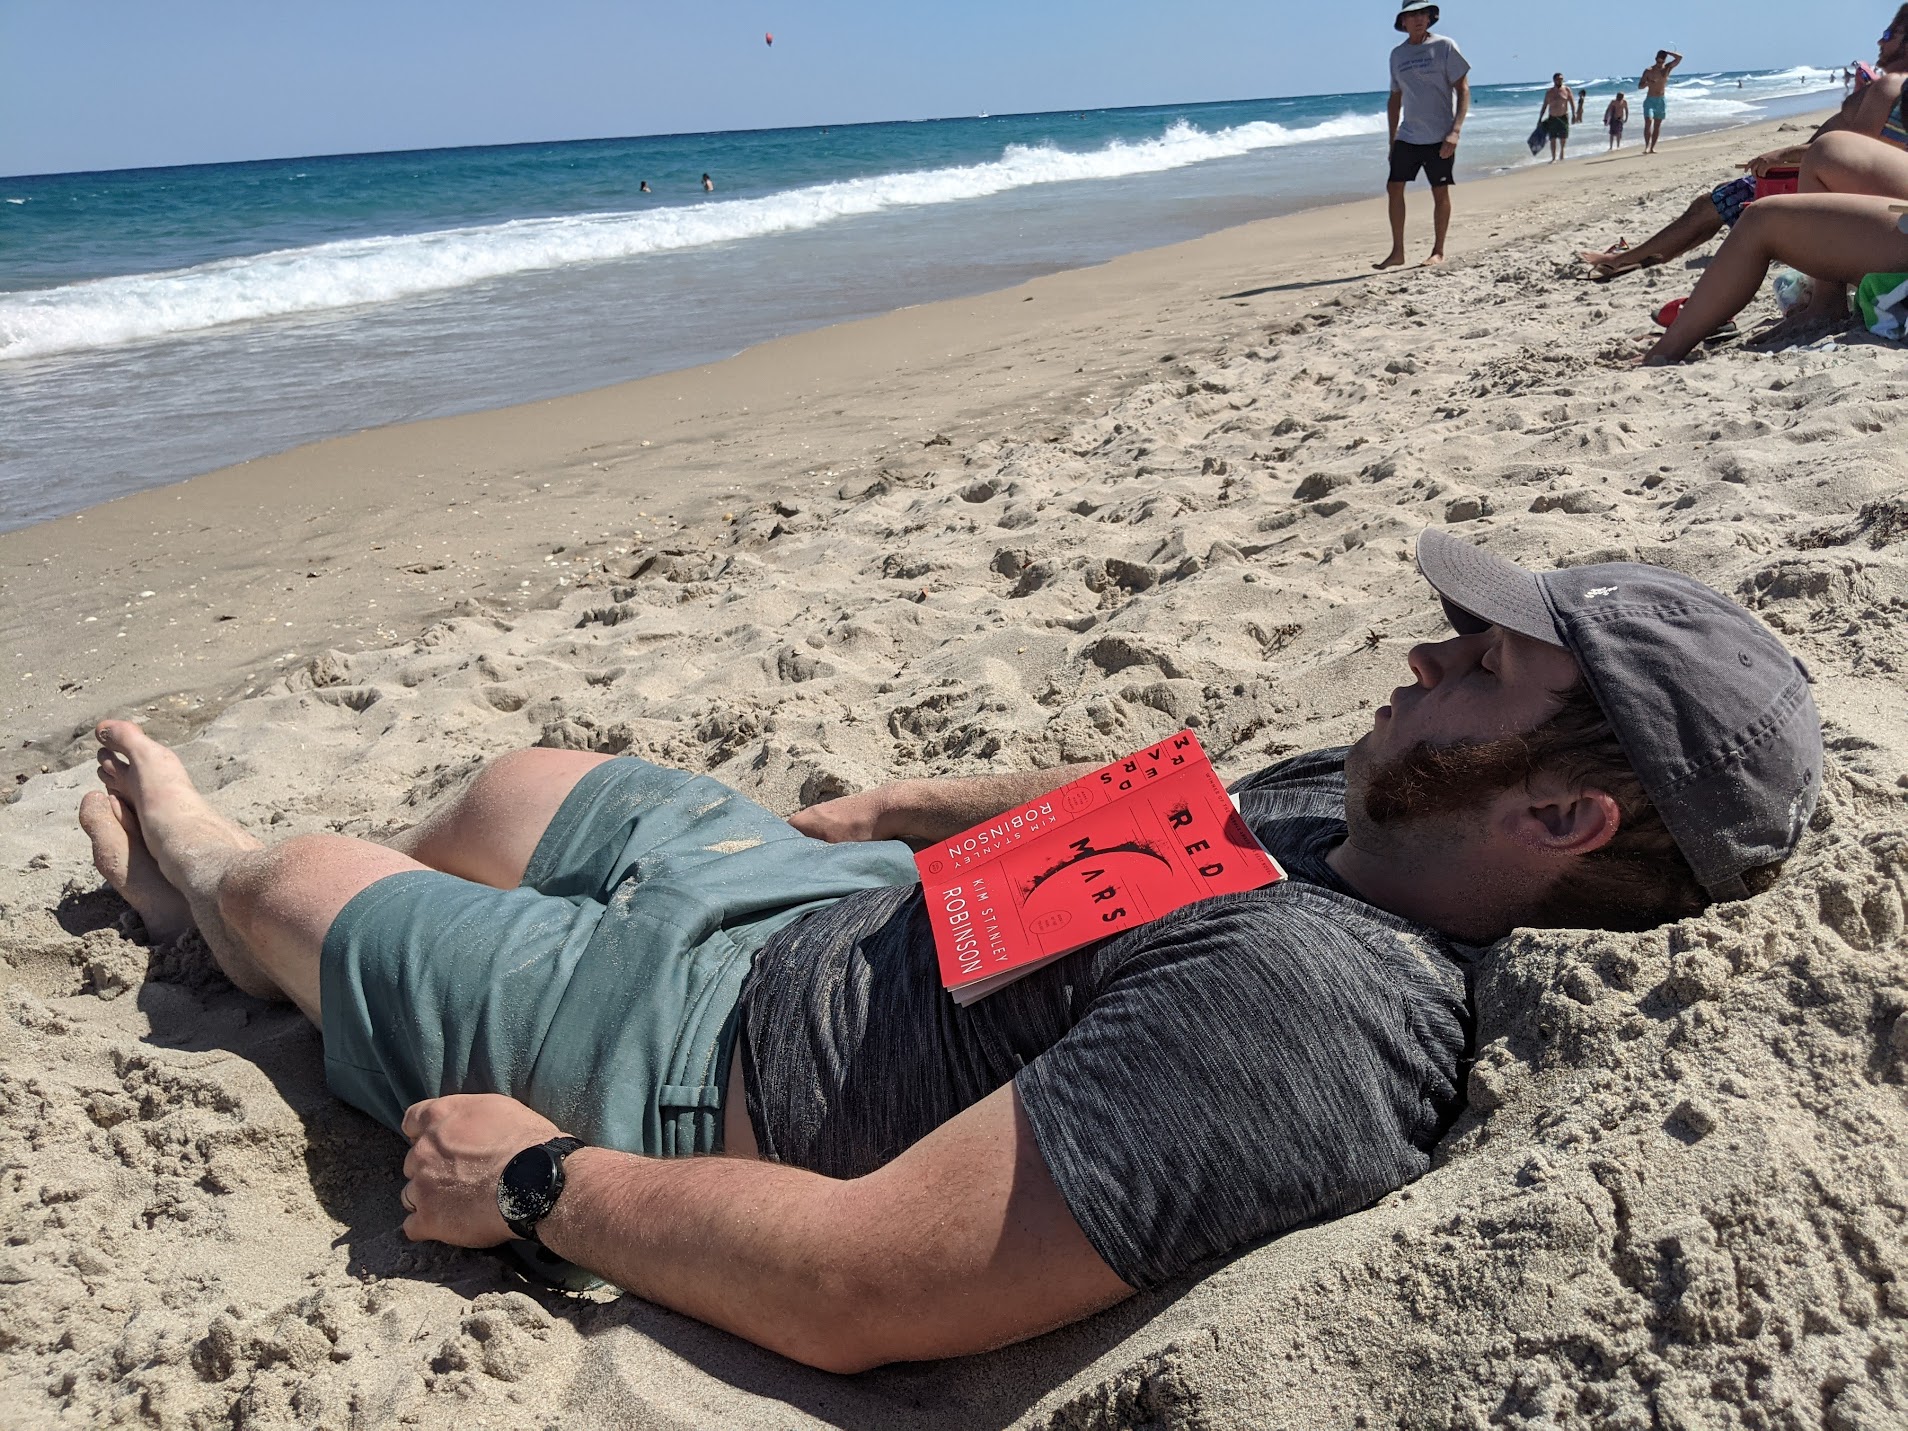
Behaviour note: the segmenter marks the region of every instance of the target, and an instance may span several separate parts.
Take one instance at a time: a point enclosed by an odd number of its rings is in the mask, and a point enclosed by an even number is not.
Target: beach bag
[[[1857,299],[1864,325],[1872,333],[1892,341],[1902,341],[1908,322],[1908,273],[1871,274],[1864,277],[1857,289]]]

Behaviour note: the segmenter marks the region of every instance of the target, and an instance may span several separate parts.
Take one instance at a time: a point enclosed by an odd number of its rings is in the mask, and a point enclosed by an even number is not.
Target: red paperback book
[[[944,984],[960,1006],[971,1003],[1069,952],[1211,896],[1252,890],[1286,877],[1246,826],[1192,731],[1184,731],[930,847],[916,855]]]

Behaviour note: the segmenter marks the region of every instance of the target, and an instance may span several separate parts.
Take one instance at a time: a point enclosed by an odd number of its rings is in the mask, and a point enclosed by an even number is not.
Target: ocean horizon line
[[[66,170],[28,171],[0,174],[0,183],[41,179],[129,175],[246,165],[273,165],[311,161],[502,151],[558,146],[610,145],[645,141],[726,137],[889,126],[971,122],[978,119],[1005,120],[1039,119],[1072,114],[1136,114],[1154,110],[1184,110],[1289,101],[1375,97],[1383,102],[1386,90],[1365,90],[1304,92],[1282,95],[1243,96],[1202,100],[1164,100],[1134,105],[1068,106],[1058,108],[852,120],[824,120],[806,123],[695,130],[662,130],[616,135],[599,135],[484,141],[465,144],[403,146],[387,149],[355,149],[224,159],[187,160],[174,163]],[[1680,84],[1721,75],[1802,73],[1818,67],[1798,66],[1786,70],[1693,72],[1678,78]],[[1477,90],[1506,90],[1549,87],[1547,78],[1498,80]],[[1613,77],[1594,77],[1581,83],[1614,83]]]
[[[1241,224],[1378,191],[1385,121],[1379,90],[1319,96],[845,126],[824,137],[809,127],[616,140],[532,142],[116,171],[51,182],[0,207],[11,260],[0,296],[0,387],[17,419],[0,445],[0,531],[357,428],[515,405],[713,362],[772,338],[925,302],[988,291]],[[1830,71],[1691,77],[1673,106],[1672,134],[1715,130],[1821,105]],[[1460,179],[1526,165],[1527,96],[1514,85],[1482,88],[1460,161]],[[710,195],[696,181],[708,169],[721,181]]]

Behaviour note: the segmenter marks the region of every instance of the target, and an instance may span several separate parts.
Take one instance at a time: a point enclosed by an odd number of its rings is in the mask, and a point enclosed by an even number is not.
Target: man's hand
[[[1440,157],[1444,159],[1450,159],[1454,157],[1458,146],[1458,136],[1455,132],[1448,135],[1440,147]]]
[[[413,1104],[406,1112],[400,1132],[413,1144],[402,1165],[407,1181],[399,1198],[408,1212],[402,1230],[411,1241],[432,1240],[469,1248],[493,1247],[512,1238],[497,1205],[497,1184],[505,1166],[518,1152],[562,1135],[556,1125],[517,1100],[498,1094],[450,1095]]]
[[[947,779],[895,781],[861,793],[817,804],[795,814],[788,823],[807,836],[833,843],[897,839],[917,846],[949,836],[1047,793],[1099,767],[1084,763],[1027,772]]]
[[[866,842],[900,837],[900,832],[891,828],[895,809],[897,784],[889,784],[867,791],[826,801],[803,809],[791,817],[789,823],[802,834],[830,843]]]
[[[1793,167],[1798,166],[1805,156],[1805,147],[1790,147],[1759,155],[1740,167],[1757,178],[1765,177],[1771,168]]]

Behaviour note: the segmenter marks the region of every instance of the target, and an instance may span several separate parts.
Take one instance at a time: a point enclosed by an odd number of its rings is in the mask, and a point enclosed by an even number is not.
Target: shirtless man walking
[[[1621,147],[1623,131],[1629,118],[1629,105],[1625,92],[1619,91],[1604,111],[1604,121],[1609,137],[1608,152],[1613,152]]]
[[[1553,85],[1545,93],[1540,104],[1540,123],[1549,141],[1551,163],[1561,161],[1565,156],[1572,117],[1576,106],[1576,99],[1562,72],[1553,74]]]
[[[1683,60],[1684,56],[1677,52],[1666,50],[1658,50],[1654,63],[1642,74],[1639,82],[1645,92],[1643,109],[1645,154],[1655,152],[1666,113],[1666,90],[1670,74]]]

